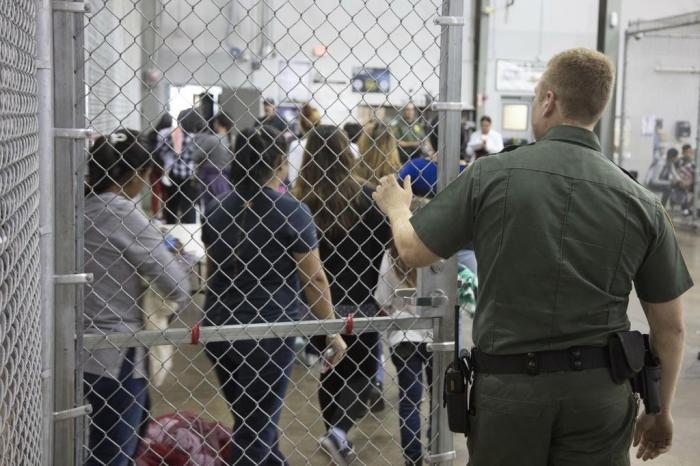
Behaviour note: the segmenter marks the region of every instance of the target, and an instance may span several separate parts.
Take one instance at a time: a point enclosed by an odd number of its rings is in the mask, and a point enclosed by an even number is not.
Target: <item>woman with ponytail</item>
[[[283,134],[268,125],[244,130],[236,137],[231,175],[234,190],[212,206],[205,216],[202,233],[208,259],[208,291],[205,303],[205,326],[293,321],[299,319],[299,289],[303,288],[307,302],[318,319],[335,319],[328,281],[322,267],[313,219],[307,206],[287,195],[279,192],[280,185],[287,176],[287,144]],[[206,343],[206,351],[215,368],[223,393],[230,405],[234,421],[233,452],[227,463],[237,465],[288,464],[278,445],[278,423],[294,357],[293,338],[267,338]],[[334,351],[333,364],[344,356],[345,342],[337,335],[327,335],[324,343]]]
[[[138,206],[138,199],[146,183],[151,165],[151,156],[134,130],[122,129],[107,136],[99,137],[92,147],[89,160],[85,204],[85,272],[94,274],[93,284],[87,289],[84,304],[84,330],[86,334],[133,333],[144,329],[144,315],[137,300],[143,295],[143,279],[148,280],[167,299],[175,302],[181,307],[187,303],[189,282],[186,266],[165,246],[161,232],[152,224]],[[144,366],[145,352],[142,347],[125,349],[112,348],[86,351],[84,355],[84,392],[93,409],[91,416],[89,445],[90,455],[87,465],[107,464],[119,466],[129,465],[139,443],[138,428],[144,417],[147,393],[147,371]]]

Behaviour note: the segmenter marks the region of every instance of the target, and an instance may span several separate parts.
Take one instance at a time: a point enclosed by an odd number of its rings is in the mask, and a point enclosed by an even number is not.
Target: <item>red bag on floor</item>
[[[150,421],[136,457],[136,466],[222,466],[226,464],[224,459],[229,457],[230,452],[231,432],[228,428],[217,422],[203,420],[194,413],[186,412],[179,412],[164,415]]]

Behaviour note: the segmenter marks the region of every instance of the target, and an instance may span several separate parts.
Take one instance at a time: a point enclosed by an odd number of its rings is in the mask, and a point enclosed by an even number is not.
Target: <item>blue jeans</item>
[[[405,460],[411,462],[416,462],[422,458],[421,427],[421,403],[424,385],[422,381],[423,366],[425,366],[426,376],[425,386],[432,387],[432,357],[427,351],[425,343],[401,342],[392,348],[391,359],[397,370],[399,389],[399,410],[401,443]],[[430,428],[428,435],[430,438]]]
[[[234,420],[232,455],[228,463],[232,465],[287,465],[287,461],[279,449],[278,424],[294,357],[293,338],[282,339],[271,338],[258,341],[252,340],[207,343],[206,348],[207,354],[214,366],[224,395],[231,407]]]
[[[84,374],[84,390],[87,400],[92,406],[89,440],[90,458],[85,462],[86,466],[108,465],[113,466],[126,466],[130,464],[139,444],[139,428],[144,418],[148,394],[147,379],[133,377],[133,349],[128,352],[121,369],[119,379],[87,373]]]

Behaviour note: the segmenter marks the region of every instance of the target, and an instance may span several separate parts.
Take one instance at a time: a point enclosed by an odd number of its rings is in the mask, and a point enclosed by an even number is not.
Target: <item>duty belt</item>
[[[495,355],[481,352],[476,348],[472,349],[471,358],[475,373],[494,374],[525,374],[536,375],[540,373],[547,373],[569,371],[577,371],[610,367],[608,347],[579,346],[563,350],[532,352],[509,355]]]

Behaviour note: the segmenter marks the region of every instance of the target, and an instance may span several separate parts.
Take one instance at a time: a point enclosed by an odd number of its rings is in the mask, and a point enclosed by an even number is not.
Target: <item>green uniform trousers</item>
[[[628,383],[617,385],[612,382],[608,369],[594,369],[577,372],[564,372],[534,375],[510,374],[506,375],[478,374],[473,389],[472,401],[474,409],[470,416],[470,434],[467,441],[470,458],[468,466],[614,466],[630,464],[629,452],[638,405],[637,399]]]

